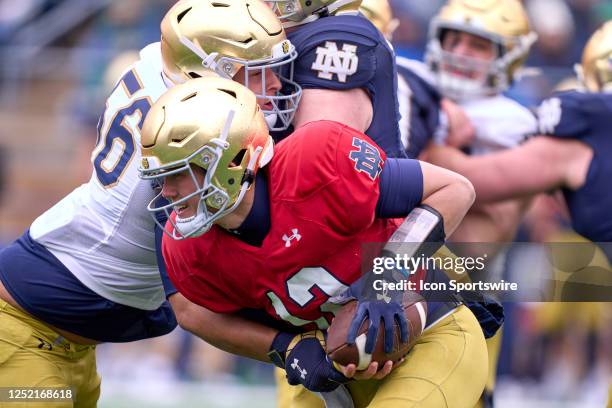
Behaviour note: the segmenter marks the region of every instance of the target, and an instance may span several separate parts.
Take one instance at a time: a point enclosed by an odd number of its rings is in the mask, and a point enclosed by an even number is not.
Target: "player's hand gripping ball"
[[[331,360],[344,366],[354,363],[359,371],[367,368],[371,362],[377,361],[379,369],[383,367],[386,361],[397,362],[407,354],[424,329],[426,323],[427,305],[422,296],[415,292],[408,291],[404,293],[402,304],[396,306],[403,310],[403,314],[407,322],[408,329],[403,342],[399,322],[393,318],[392,339],[388,339],[388,347],[389,352],[385,352],[385,329],[384,324],[381,320],[372,353],[366,353],[366,341],[368,329],[370,325],[369,317],[365,317],[358,329],[354,343],[349,343],[347,339],[351,325],[358,310],[359,305],[358,301],[352,301],[344,305],[336,315],[327,333],[327,353]]]

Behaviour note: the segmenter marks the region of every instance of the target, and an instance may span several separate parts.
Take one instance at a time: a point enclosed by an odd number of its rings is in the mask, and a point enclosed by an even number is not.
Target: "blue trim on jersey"
[[[440,107],[441,95],[436,89],[417,74],[408,68],[401,65],[397,65],[397,72],[405,81],[410,90],[410,99],[408,102],[410,105],[408,123],[408,146],[406,150],[408,158],[417,158],[434,136],[439,126]]]
[[[0,251],[0,279],[10,294],[23,309],[40,320],[58,328],[91,339],[102,342],[129,342],[167,334],[176,327],[177,321],[168,302],[164,302],[158,309],[151,311],[141,310],[113,302],[97,294],[85,286],[54,256],[42,245],[34,241],[27,230],[20,238],[7,247]]]
[[[379,183],[380,193],[376,209],[376,217],[381,218],[400,218],[405,217],[422,201],[423,189],[423,176],[421,167],[419,161],[410,159],[400,159],[388,158],[381,174]]]
[[[178,292],[168,276],[166,267],[165,262],[163,258],[162,251],[162,242],[164,233],[162,229],[157,225],[155,227],[155,234],[156,256],[159,271],[166,298],[167,299],[172,295]]]
[[[137,79],[133,70],[130,70],[130,71],[126,73],[124,77],[122,79],[129,93],[130,97],[139,90],[142,89],[142,86]]]
[[[165,225],[168,217],[164,211],[159,211],[154,213],[155,218],[159,224],[156,223],[155,228],[155,235],[156,257],[159,271],[166,298],[167,299],[172,295],[178,292],[168,276],[165,262],[163,258],[162,245],[163,237],[164,233],[160,225]],[[155,206],[157,208],[170,204],[168,200],[160,196],[156,199]],[[152,181],[152,186],[153,190],[161,190],[161,186]]]
[[[271,222],[270,211],[269,192],[267,176],[267,171],[263,170],[258,172],[256,176],[255,187],[255,195],[252,207],[248,215],[241,225],[236,229],[232,231],[239,239],[253,246],[260,246],[268,233],[270,229]]]

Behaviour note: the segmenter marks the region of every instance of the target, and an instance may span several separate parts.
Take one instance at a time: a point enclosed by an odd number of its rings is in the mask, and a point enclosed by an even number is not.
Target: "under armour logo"
[[[302,369],[299,365],[298,366],[299,360],[294,358],[292,365],[291,363],[291,368],[298,371],[299,372],[302,379],[305,379],[307,374],[307,370],[306,369]]]
[[[324,79],[333,80],[333,75],[336,74],[339,82],[346,82],[347,77],[356,73],[358,65],[358,58],[356,54],[357,46],[349,44],[343,44],[341,51],[335,42],[327,41],[324,47],[317,47],[316,52],[317,56],[310,69],[319,71],[318,77]]]
[[[387,295],[388,291],[388,285],[385,285],[386,281],[384,280],[382,280],[383,285],[383,289],[382,294],[377,293],[376,296],[377,300],[382,300],[386,303],[390,303],[391,299],[392,298]]]
[[[282,238],[285,243],[285,247],[290,247],[291,245],[292,240],[296,239],[294,240],[300,241],[302,237],[299,233],[297,228],[293,228],[291,231],[293,235],[289,236],[285,233]]]

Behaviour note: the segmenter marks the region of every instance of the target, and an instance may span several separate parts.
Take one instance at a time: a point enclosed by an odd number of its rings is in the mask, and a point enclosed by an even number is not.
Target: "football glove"
[[[309,390],[315,392],[327,392],[335,390],[339,385],[347,382],[350,380],[334,367],[333,363],[327,356],[325,350],[325,342],[324,333],[319,330],[309,332],[296,335],[281,332],[277,335],[272,345],[273,352],[282,356],[282,349],[290,336],[292,337],[285,349],[285,357],[284,368],[286,372],[287,380],[290,385],[296,385],[300,384]]]
[[[394,325],[396,321],[399,325],[401,342],[404,343],[408,341],[408,325],[401,304],[395,301],[387,302],[383,300],[362,300],[358,302],[358,307],[348,332],[347,339],[347,344],[354,344],[357,336],[358,331],[365,319],[369,317],[369,324],[366,336],[365,352],[369,354],[373,353],[374,348],[380,327],[381,320],[384,325],[384,349],[385,353],[389,353],[393,350],[394,332]]]

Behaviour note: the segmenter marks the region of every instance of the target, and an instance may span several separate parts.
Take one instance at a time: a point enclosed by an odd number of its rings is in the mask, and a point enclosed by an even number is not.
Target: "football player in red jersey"
[[[275,147],[252,93],[239,84],[218,78],[201,78],[176,87],[160,98],[148,115],[143,126],[141,176],[161,182],[161,195],[172,202],[159,207],[154,199],[149,206],[150,211],[170,213],[162,250],[171,278],[179,291],[195,304],[218,313],[247,313],[262,316],[273,329],[253,325],[252,329],[213,328],[219,346],[239,354],[272,361],[286,369],[288,381],[318,392],[329,392],[351,378],[377,382],[354,381],[347,385],[356,406],[394,406],[410,402],[437,408],[444,401],[452,401],[452,407],[473,406],[484,387],[487,368],[485,341],[477,320],[465,306],[451,301],[432,303],[427,315],[427,328],[405,362],[394,369],[391,361],[379,368],[376,362],[358,373],[354,364],[336,369],[325,355],[323,333],[339,306],[329,301],[360,281],[363,243],[387,241],[395,230],[404,228],[409,236],[415,223],[428,232],[420,240],[443,240],[445,232],[452,233],[474,200],[471,184],[457,174],[410,159],[389,159],[366,135],[334,121],[309,122]],[[404,339],[408,328],[397,303],[357,298],[366,315],[400,320]],[[371,318],[373,330],[375,339],[380,321]],[[231,345],[220,344],[224,334]],[[298,335],[314,328],[310,335]],[[410,221],[401,222],[409,214]]]

